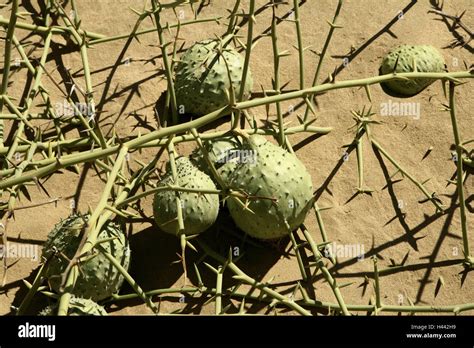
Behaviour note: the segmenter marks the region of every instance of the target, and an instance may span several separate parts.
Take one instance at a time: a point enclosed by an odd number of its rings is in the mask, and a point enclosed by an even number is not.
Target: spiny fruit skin
[[[243,57],[234,49],[230,47],[226,47],[222,50],[222,54],[218,53],[219,46],[220,44],[218,40],[206,40],[196,43],[185,52],[177,66],[175,84],[176,96],[178,107],[184,107],[184,113],[202,116],[218,109],[228,104],[229,100],[227,94],[229,90],[231,79],[236,97],[240,94],[241,82],[243,73],[244,61]],[[244,99],[249,99],[253,83],[252,75],[249,69],[247,76],[244,89]]]
[[[395,64],[398,57],[398,62],[395,71],[397,73],[401,73],[414,72],[416,67],[416,71],[421,72],[441,72],[445,71],[445,62],[443,57],[435,47],[427,45],[410,46],[412,45],[402,45],[390,52],[383,60],[380,69],[380,74],[389,74],[394,72]],[[382,83],[387,93],[391,92],[402,96],[409,97],[417,94],[433,82],[433,79],[419,78],[412,80],[393,80]]]
[[[204,147],[208,153],[209,159],[216,169],[221,178],[227,183],[229,176],[233,171],[237,165],[238,157],[238,151],[242,148],[242,144],[238,140],[238,139],[232,136],[225,136],[206,141],[203,142]],[[191,155],[191,159],[198,169],[199,169],[211,177],[216,185],[218,185],[217,179],[215,180],[207,162],[205,159],[201,149],[197,148]]]
[[[75,214],[58,223],[49,234],[42,251],[43,258],[48,259],[52,256],[46,274],[49,283],[54,291],[59,292],[61,284],[61,276],[68,264],[68,260],[58,254],[53,256],[55,248],[70,260],[74,257],[81,242],[82,236],[86,229],[85,225],[89,219],[89,215],[81,215]],[[103,253],[94,249],[95,255],[80,264],[81,271],[71,292],[74,296],[100,301],[119,291],[124,279],[120,273],[106,257]],[[98,241],[113,238],[112,240],[100,243],[101,247],[115,258],[127,270],[130,263],[130,251],[128,241],[119,224],[109,220],[104,225],[98,235]]]
[[[89,299],[80,298],[76,297],[71,297],[69,303],[69,307],[68,316],[106,316],[108,315],[104,307]],[[54,316],[57,314],[58,304],[48,306],[38,313],[39,316]]]
[[[154,217],[158,226],[165,232],[176,235],[178,226],[177,216],[177,204],[176,197],[180,198],[182,210],[184,226],[184,234],[188,235],[199,234],[206,230],[216,221],[219,209],[219,198],[217,194],[203,194],[191,192],[178,192],[170,190],[159,191],[155,194],[153,203]],[[208,175],[201,171],[186,157],[180,157],[176,159],[177,175],[177,183],[174,183],[172,173],[169,169],[158,186],[162,186],[174,184],[182,187],[205,190],[216,190],[216,186]]]
[[[230,213],[237,226],[249,235],[256,238],[265,240],[276,239],[286,236],[302,224],[311,206],[313,194],[313,189],[311,177],[303,164],[296,156],[273,144],[260,135],[251,135],[248,140],[247,147],[256,152],[255,163],[249,162],[243,162],[239,163],[230,177],[229,186],[235,190],[242,190],[252,196],[273,198],[274,201],[262,198],[249,200],[248,208],[252,211],[244,209],[238,201],[240,198],[232,197],[227,200]]]

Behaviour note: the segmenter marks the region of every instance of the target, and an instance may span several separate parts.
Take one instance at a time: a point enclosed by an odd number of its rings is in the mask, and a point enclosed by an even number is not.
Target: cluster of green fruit
[[[222,190],[229,189],[243,193],[247,198],[244,203],[240,198],[232,197],[228,198],[228,208],[237,226],[251,236],[262,239],[273,239],[285,236],[302,223],[311,203],[312,191],[311,178],[301,162],[293,155],[274,145],[258,135],[252,135],[241,144],[238,140],[229,137],[208,142],[206,151],[213,165],[218,167],[217,173],[220,181],[209,168],[209,164],[201,154],[194,154],[194,158],[179,158],[177,162],[178,174],[175,183],[170,170],[160,184],[164,185],[173,184],[198,190],[215,190],[217,185]],[[249,96],[252,86],[252,78],[248,78],[244,87],[240,84],[243,68],[243,58],[232,48],[222,48],[218,40],[206,40],[195,44],[184,54],[178,65],[175,84],[177,101],[186,112],[200,116],[212,112],[228,103],[228,91],[231,87],[238,91],[243,88],[245,96]],[[187,192],[179,194],[185,230],[179,231],[177,217],[179,208],[176,202],[177,193],[173,191],[160,191],[155,195],[154,212],[157,223],[165,232],[192,234],[201,233],[214,223],[218,214],[218,195]],[[381,74],[412,72],[442,72],[445,68],[444,59],[435,48],[428,46],[413,46],[403,45],[389,53],[383,60],[380,70]],[[428,86],[433,80],[425,78],[410,79],[395,79],[383,84],[383,88],[389,93],[404,97],[415,95]],[[221,162],[218,157],[233,152],[238,153],[249,149],[256,154],[254,163],[238,163],[234,160]]]
[[[230,214],[238,227],[250,236],[264,240],[282,238],[302,224],[312,204],[313,189],[310,175],[302,163],[296,156],[273,144],[261,135],[254,134],[244,138],[241,144],[237,138],[227,137],[206,142],[205,147],[209,156],[210,164],[199,150],[195,151],[191,158],[181,157],[176,160],[177,174],[175,185],[185,188],[193,188],[204,192],[215,191],[218,187],[224,194],[235,191],[236,195],[230,195],[226,201]],[[165,191],[156,192],[154,199],[154,217],[159,227],[166,232],[174,234],[196,234],[206,231],[216,220],[219,209],[219,198],[218,194],[187,192]],[[175,197],[180,198],[184,230],[180,232],[177,219],[178,205]],[[169,170],[159,185],[169,185],[173,180],[173,174]],[[240,156],[241,153],[252,154],[252,156]],[[215,168],[216,172],[210,171],[210,165]]]
[[[158,186],[172,185],[190,190],[161,190],[156,193],[153,202],[154,217],[161,230],[176,235],[194,235],[204,232],[216,222],[220,206],[218,188],[226,200],[228,209],[237,226],[245,233],[255,238],[266,240],[282,238],[302,224],[313,203],[313,190],[311,176],[300,160],[294,155],[268,141],[265,137],[255,134],[249,136],[241,134],[241,138],[229,136],[204,142],[205,156],[201,150],[196,151],[189,157],[177,157],[175,178],[170,167]],[[244,61],[233,48],[222,48],[218,40],[207,40],[195,44],[184,54],[177,67],[175,85],[178,104],[184,107],[185,113],[203,115],[229,104],[229,90],[240,91]],[[97,252],[81,263],[80,273],[73,289],[68,289],[74,296],[70,302],[70,314],[85,315],[106,315],[105,310],[95,302],[108,298],[118,291],[124,279],[113,264],[101,252]],[[50,260],[46,274],[50,287],[59,293],[63,281],[61,276],[79,248],[89,217],[85,215],[74,215],[58,223],[49,235],[43,250],[43,257]],[[385,57],[380,68],[380,74],[411,72],[442,72],[445,68],[443,57],[431,46],[405,46],[397,48]],[[112,256],[127,270],[130,262],[130,251],[127,239],[121,226],[109,220],[102,228],[97,240],[102,249]],[[431,83],[431,79],[419,78],[412,80],[397,79],[386,82],[382,86],[387,93],[405,97],[416,95]],[[244,98],[249,98],[252,87],[252,78],[249,72],[242,94]],[[185,227],[180,230],[178,222],[178,209]],[[49,307],[41,313],[47,315],[53,313],[54,307]],[[241,154],[253,154],[245,158]]]

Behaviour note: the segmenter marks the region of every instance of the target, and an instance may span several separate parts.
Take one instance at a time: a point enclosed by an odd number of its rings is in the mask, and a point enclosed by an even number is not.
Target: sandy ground
[[[421,181],[432,178],[426,185],[430,192],[436,192],[447,206],[455,205],[455,186],[446,184],[456,171],[451,156],[453,135],[448,112],[443,111],[441,103],[446,103],[441,84],[437,82],[408,101],[420,104],[420,118],[401,116],[380,116],[382,103],[406,101],[387,96],[379,86],[372,86],[372,104],[368,101],[364,89],[355,88],[331,91],[317,98],[317,126],[329,126],[335,128],[330,134],[317,139],[305,134],[291,135],[290,139],[299,157],[310,171],[315,189],[320,191],[318,206],[332,208],[321,212],[329,239],[339,245],[358,246],[365,255],[360,261],[352,255],[339,257],[338,265],[328,265],[340,284],[351,283],[341,290],[346,303],[367,305],[374,294],[372,283],[364,287],[364,273],[373,271],[372,256],[377,255],[380,270],[400,261],[408,254],[407,264],[414,265],[410,270],[381,277],[382,301],[386,304],[450,305],[474,302],[474,282],[472,273],[465,274],[461,265],[452,265],[449,260],[462,258],[461,226],[458,209],[450,209],[444,216],[433,216],[435,208],[429,203],[419,203],[424,197],[408,179],[387,185],[387,179],[395,170],[387,160],[380,158],[366,141],[364,149],[365,185],[374,190],[373,195],[354,195],[357,184],[357,162],[355,152],[351,152],[344,162],[344,146],[354,139],[352,111],[372,106],[375,120],[383,122],[373,127],[373,136],[408,172]],[[335,32],[321,74],[323,80],[338,66],[337,80],[357,79],[377,75],[381,59],[391,49],[401,44],[430,44],[441,50],[450,71],[464,70],[463,62],[472,63],[472,46],[447,48],[455,37],[446,24],[427,12],[431,7],[429,1],[420,1],[413,6],[407,1],[346,0],[343,6],[338,23],[344,27]],[[121,64],[113,76],[107,96],[106,112],[101,116],[104,130],[115,120],[121,136],[149,132],[148,128],[137,126],[139,119],[148,119],[150,127],[156,128],[152,107],[165,89],[156,32],[140,36],[140,42],[133,41],[123,59],[130,58],[130,64]],[[145,290],[183,286],[183,270],[176,262],[180,244],[175,238],[159,232],[153,223],[130,224],[132,252],[132,275]],[[287,295],[301,276],[288,240],[276,245],[263,244],[259,247],[244,244],[223,232],[225,226],[235,229],[224,213],[215,229],[205,233],[222,252],[229,246],[239,245],[245,254],[238,264],[245,272],[259,280],[281,285]],[[34,244],[40,248],[53,225],[70,213],[70,199],[77,191],[80,176],[66,170],[49,178],[44,184],[52,198],[61,198],[57,203],[18,211],[8,226],[10,241]],[[140,9],[146,1],[77,0],[82,28],[106,35],[130,33],[136,19],[129,6]],[[332,19],[337,1],[309,1],[300,6],[304,46],[310,46],[305,55],[305,84],[311,84],[318,59],[312,51],[321,51],[328,29],[326,21]],[[256,43],[251,60],[255,92],[270,88],[273,71],[271,40],[266,36],[271,22],[271,10],[264,7],[266,0],[257,2]],[[0,314],[11,314],[11,305],[18,305],[27,290],[21,279],[32,280],[39,261],[10,258],[6,286],[0,291]],[[124,40],[102,44],[88,51],[96,101],[102,96],[106,81],[124,44]],[[292,54],[281,61],[281,83],[289,82],[287,89],[298,88],[298,62],[294,22],[282,21],[278,26],[280,51],[287,50]],[[69,52],[62,37],[54,37],[53,51],[46,66],[60,82],[60,69],[69,69],[78,84],[84,88],[81,60],[78,52]],[[470,96],[470,83],[456,89],[457,113],[462,139],[472,139],[473,102]],[[187,299],[182,304],[177,296],[165,296],[160,300],[163,313],[182,308],[184,313],[213,313],[214,303],[203,305],[204,299]],[[196,41],[225,33],[224,20],[222,24],[208,23],[183,27],[180,34],[187,47]],[[104,185],[91,169],[81,190],[79,206],[82,211],[95,207]],[[474,243],[474,178],[470,176],[465,185],[471,248]],[[122,302],[109,308],[112,314],[150,314],[149,310],[138,300]],[[226,16],[234,1],[213,1],[200,12],[199,18]],[[334,294],[319,275],[314,283],[316,300],[335,302]],[[25,69],[14,72],[8,95],[21,97],[25,83]],[[473,0],[445,1],[444,11],[453,15],[472,8]],[[31,203],[22,196],[18,207],[46,201],[47,197],[35,187],[30,186]],[[305,111],[294,101],[282,103],[282,110],[296,109],[286,119],[297,125],[296,115]],[[317,243],[323,240],[312,212],[305,222]],[[55,103],[63,103],[62,96],[46,76],[43,80]],[[142,161],[150,160],[157,149],[149,149],[131,156]],[[215,276],[201,265],[204,283],[215,287]],[[262,303],[247,304],[249,313],[268,313]],[[39,294],[30,309],[33,314],[48,301]],[[265,108],[250,109],[250,114],[260,120],[266,119]],[[190,143],[177,147],[182,154],[189,153],[194,146]],[[474,27],[472,14],[467,12],[463,19],[467,26]],[[184,20],[193,18],[188,6],[179,14]],[[283,16],[291,11],[291,6],[279,6],[278,15]],[[43,50],[28,48],[31,57],[39,58]],[[150,215],[151,199],[144,199],[142,205]],[[226,273],[225,287],[231,285],[230,272]],[[233,300],[229,313],[238,309],[238,303]],[[269,117],[276,121],[275,108],[271,107]],[[152,26],[148,19],[141,24],[144,29]],[[28,32],[18,30],[19,38],[25,38]],[[242,0],[241,9],[248,9],[248,1]],[[0,13],[6,18],[10,14],[4,8]],[[171,13],[163,20],[175,21]],[[445,285],[437,290],[441,276]],[[122,293],[130,293],[130,287],[124,286]],[[31,36],[30,41],[39,42],[38,36]],[[431,146],[432,152],[423,160],[424,155]],[[192,273],[188,282],[197,283]],[[292,314],[282,307],[278,312]],[[219,129],[229,129],[226,122]],[[246,27],[240,32],[245,38]],[[232,302],[225,298],[224,306]],[[397,16],[403,17],[390,24]],[[399,12],[406,6],[403,16]]]

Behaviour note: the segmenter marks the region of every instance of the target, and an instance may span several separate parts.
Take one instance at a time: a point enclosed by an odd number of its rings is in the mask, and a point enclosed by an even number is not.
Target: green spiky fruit
[[[70,260],[75,256],[87,227],[88,215],[73,215],[58,223],[49,234],[44,246],[42,254],[45,259],[52,257],[46,272],[46,276],[51,287],[54,291],[59,292],[62,280],[61,276],[66,269]],[[100,301],[119,291],[124,279],[120,273],[100,250],[94,248],[94,253],[80,263],[80,270],[74,287],[70,290],[72,294],[78,297],[91,299],[95,301]],[[107,221],[99,232],[97,241],[107,240],[99,244],[103,249],[114,257],[124,268],[128,269],[130,261],[130,251],[128,241],[120,225],[112,221]]]
[[[217,194],[205,194],[190,192],[180,192],[169,190],[158,191],[155,195],[153,203],[154,217],[157,224],[163,231],[172,234],[177,234],[178,224],[178,204],[176,199],[178,196],[181,207],[184,225],[184,234],[189,235],[201,233],[206,230],[216,221],[219,209],[219,198]],[[201,171],[186,157],[180,157],[176,159],[177,177],[177,183],[173,183],[173,175],[169,169],[158,186],[175,185],[186,188],[205,190],[216,190],[216,186],[208,175]]]
[[[238,139],[232,136],[223,136],[215,139],[204,141],[203,145],[209,155],[209,159],[216,169],[218,173],[225,183],[228,181],[230,175],[235,168],[239,159],[238,152],[242,145],[238,140]],[[211,177],[217,186],[218,183],[213,176],[208,164],[203,155],[202,150],[198,148],[191,154],[191,159],[196,166],[202,171]]]
[[[76,297],[72,297],[69,302],[69,307],[68,316],[104,316],[108,315],[104,307],[89,299],[80,298]],[[48,306],[38,313],[39,316],[54,316],[57,314],[58,304]]]
[[[312,203],[313,189],[311,177],[303,164],[296,156],[273,144],[260,135],[251,135],[247,140],[246,149],[254,152],[254,161],[240,162],[231,175],[229,183],[230,187],[253,197],[247,201],[247,210],[245,206],[245,199],[231,197],[228,201],[228,205],[231,216],[239,228],[251,236],[260,239],[276,239],[286,236],[303,223]]]
[[[399,73],[404,73],[417,71],[420,72],[441,72],[445,71],[445,62],[443,57],[437,49],[428,45],[420,45],[416,46],[406,45],[402,45],[390,52],[383,60],[380,69],[380,75],[389,74],[394,72]],[[382,83],[382,86],[387,93],[392,95],[409,97],[419,93],[434,81],[433,79],[419,78],[411,80],[393,80]]]
[[[180,113],[191,114],[202,116],[223,107],[229,103],[228,92],[232,82],[235,95],[238,96],[240,92],[244,63],[243,57],[234,49],[230,47],[220,48],[220,44],[218,40],[206,40],[196,43],[187,50],[181,58],[177,66],[175,82],[176,98]],[[244,89],[244,99],[249,99],[253,83],[252,76],[249,69],[247,76]]]

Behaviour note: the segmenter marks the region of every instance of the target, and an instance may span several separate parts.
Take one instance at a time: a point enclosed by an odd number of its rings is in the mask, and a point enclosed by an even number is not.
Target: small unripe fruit
[[[235,168],[239,159],[239,152],[242,147],[242,145],[235,136],[224,136],[212,140],[204,141],[204,147],[208,154],[210,161],[214,166],[221,179],[227,182],[229,176]],[[191,154],[191,159],[196,166],[202,171],[211,177],[216,185],[218,185],[218,181],[214,177],[208,163],[204,157],[202,150],[198,148]]]
[[[424,45],[413,46],[409,45],[402,45],[390,52],[383,60],[380,69],[380,74],[400,73],[414,72],[416,67],[416,72],[445,72],[445,64],[444,59],[437,49],[432,46]],[[416,95],[436,80],[421,78],[407,80],[392,80],[381,84],[386,93],[394,96],[409,97]]]
[[[89,215],[73,215],[58,223],[49,234],[44,246],[42,256],[46,259],[51,259],[46,272],[46,276],[51,287],[54,291],[59,292],[62,280],[62,274],[66,269],[71,259],[75,256],[87,227]],[[80,270],[74,288],[68,289],[74,296],[100,301],[119,291],[124,279],[122,275],[100,250],[94,248],[93,253],[79,264]],[[130,251],[128,241],[120,225],[112,221],[107,221],[100,230],[97,241],[104,250],[115,258],[127,270],[130,262]],[[99,243],[102,239],[107,241]]]

